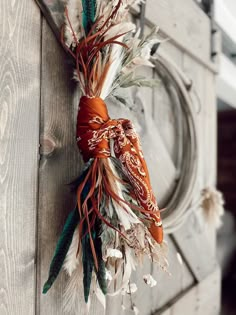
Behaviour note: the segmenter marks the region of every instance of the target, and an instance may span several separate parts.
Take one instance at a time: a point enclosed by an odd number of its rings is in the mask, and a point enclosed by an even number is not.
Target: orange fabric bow
[[[84,160],[87,161],[91,158],[107,158],[111,156],[111,152],[110,141],[113,140],[113,146],[115,157],[121,161],[125,173],[132,187],[137,201],[143,213],[151,219],[149,230],[155,240],[160,244],[163,239],[163,234],[162,223],[158,206],[151,187],[149,175],[147,167],[140,145],[138,136],[131,122],[125,119],[110,119],[105,102],[100,98],[90,98],[83,96],[80,101],[77,122],[77,143]]]

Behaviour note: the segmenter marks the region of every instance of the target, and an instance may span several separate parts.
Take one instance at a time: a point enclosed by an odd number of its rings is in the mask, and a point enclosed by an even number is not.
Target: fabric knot
[[[91,158],[99,157],[100,158],[105,158],[110,156],[110,149],[109,142],[111,126],[110,121],[108,114],[106,105],[101,98],[90,98],[83,96],[80,101],[78,114],[77,119],[77,144],[83,157],[84,161],[88,161]]]
[[[116,158],[120,160],[124,171],[133,189],[139,204],[143,209],[144,214],[152,219],[149,230],[155,239],[160,243],[162,240],[162,224],[159,209],[151,187],[149,175],[146,163],[143,156],[138,136],[131,121],[126,119],[110,119],[105,102],[100,98],[90,98],[83,96],[80,101],[77,119],[77,144],[85,162],[92,158],[107,158],[111,156],[110,142],[113,140],[113,149]]]
[[[117,156],[120,153],[122,148],[124,148],[135,151],[141,152],[139,144],[138,136],[130,120],[122,119],[110,119],[105,102],[100,98],[90,98],[83,96],[80,101],[77,119],[77,144],[83,157],[84,161],[88,161],[91,158],[107,158],[111,156],[110,144],[110,140],[114,139],[114,149]]]

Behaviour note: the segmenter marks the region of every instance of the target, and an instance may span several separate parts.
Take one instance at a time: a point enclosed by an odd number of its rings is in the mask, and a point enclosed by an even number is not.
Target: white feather
[[[117,44],[113,44],[111,50],[109,61],[111,64],[109,68],[108,72],[104,81],[100,97],[104,100],[110,94],[112,86],[117,74],[121,67],[122,61],[122,57],[123,47]]]
[[[69,279],[64,294],[63,305],[63,309],[66,314],[67,314],[74,315],[72,314],[88,315],[89,311],[90,303],[86,304],[84,300],[83,285],[83,274],[82,261],[77,267],[70,278]],[[80,259],[81,261],[81,257],[80,255]]]
[[[123,52],[124,48],[121,45],[117,44],[112,44],[108,62],[110,62],[111,63],[102,88],[100,98],[104,99],[110,94],[112,90],[112,86],[115,80],[117,75],[121,69],[123,56]],[[124,22],[116,25],[112,27],[111,28],[107,33],[105,37],[105,41],[119,34],[130,32],[135,30],[135,26],[133,23],[129,22]],[[124,36],[122,36],[116,40],[122,42]]]
[[[117,35],[130,32],[134,32],[136,28],[135,24],[134,24],[130,22],[125,22],[116,25],[110,28],[111,29],[107,32],[104,40],[106,41],[107,40],[110,38],[112,38]],[[119,41],[119,38],[118,39]]]
[[[77,253],[79,241],[79,233],[78,229],[76,229],[73,236],[72,242],[69,249],[68,253],[67,253],[63,267],[68,274],[70,276],[71,276],[73,272],[77,267],[79,263],[79,254],[77,258]]]
[[[114,202],[115,210],[119,219],[125,230],[126,230],[130,229],[132,224],[136,223],[140,223],[140,221],[138,218],[130,208],[128,205],[124,204],[123,203],[123,207],[118,204],[119,203]],[[111,185],[113,185],[113,189],[116,193],[121,199],[125,199],[124,198],[122,191],[122,184],[119,182],[117,181],[114,183],[111,182]],[[115,168],[112,163],[110,159],[108,159],[108,162],[113,174],[116,176],[114,177],[119,177]],[[110,205],[111,207],[113,206],[111,205]]]
[[[113,44],[110,49],[109,58],[106,62],[110,62],[111,63],[102,88],[100,98],[105,99],[112,91],[112,86],[117,76],[121,70],[123,58],[123,53],[124,49],[121,45],[117,44]],[[124,22],[116,25],[112,27],[111,28],[107,33],[105,37],[105,41],[119,34],[127,33],[130,32],[135,31],[135,27],[136,28],[134,24],[130,22]],[[125,35],[124,35],[116,39],[120,42],[122,42]]]
[[[100,287],[97,286],[95,290],[95,293],[98,300],[101,304],[104,310],[106,309],[106,298],[102,291],[101,291]]]
[[[115,296],[127,290],[130,279],[132,272],[132,271],[136,269],[136,263],[132,255],[132,251],[130,247],[127,246],[127,244],[125,244],[125,261],[119,266],[117,271],[113,278],[112,282],[109,284],[111,284],[118,279],[119,279],[119,276],[122,275],[122,279],[121,283],[118,287],[114,292],[111,291],[106,295],[111,296]],[[122,267],[123,265],[123,269]]]

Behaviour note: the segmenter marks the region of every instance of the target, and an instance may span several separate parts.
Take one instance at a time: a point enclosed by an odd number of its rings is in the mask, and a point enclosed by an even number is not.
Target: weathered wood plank
[[[181,228],[174,233],[174,237],[183,255],[191,268],[192,271],[197,280],[200,281],[203,279],[215,269],[217,265],[215,251],[209,239],[209,229],[206,224],[203,224],[202,220],[202,215],[199,213],[193,213],[189,219],[185,223]]]
[[[66,60],[64,51],[63,51],[45,20],[43,18],[42,45],[42,66],[41,111],[41,154],[39,180],[39,204],[38,245],[39,251],[38,255],[37,292],[38,296],[37,311],[40,314],[64,314],[63,307],[63,294],[67,281],[65,274],[62,272],[52,288],[45,296],[41,294],[43,285],[48,275],[48,270],[55,246],[69,211],[73,209],[75,202],[75,196],[71,193],[67,184],[79,175],[82,163],[76,144],[75,129],[75,122],[78,105],[78,95],[76,88],[71,79],[72,73],[66,65]],[[94,300],[91,307],[91,314],[103,314],[102,306]],[[81,293],[81,306],[83,302],[83,296]]]
[[[65,1],[57,0],[49,0],[51,1],[45,0],[35,0],[39,6],[48,23],[52,29],[57,38],[60,40],[60,30],[64,22],[64,18],[63,16],[65,8]]]
[[[202,158],[205,161],[204,166],[204,171],[203,175],[205,187],[215,187],[216,183],[217,171],[217,109],[216,92],[216,88],[215,77],[212,72],[206,69],[205,72],[205,88],[204,92],[205,106],[203,110],[204,120],[204,126],[205,132],[202,140],[204,148]],[[209,227],[208,239],[209,239],[211,246],[216,253],[216,232],[214,227]]]
[[[46,296],[42,296],[42,286],[47,277],[48,270],[55,246],[57,240],[68,212],[72,209],[74,200],[66,186],[79,172],[79,165],[76,154],[76,149],[73,142],[74,138],[74,113],[71,81],[68,70],[65,63],[65,55],[45,21],[43,19],[42,42],[42,71],[41,104],[41,133],[40,137],[41,149],[40,171],[39,182],[39,208],[38,241],[39,245],[38,264],[38,312],[41,314],[62,314],[62,298],[65,281],[64,275],[59,278],[53,287]]]
[[[61,231],[66,215],[73,206],[72,199],[68,192],[68,188],[65,187],[66,182],[69,182],[74,170],[66,162],[69,155],[74,159],[71,147],[71,140],[73,129],[73,123],[69,121],[68,110],[71,115],[71,88],[69,85],[70,80],[64,65],[64,55],[49,28],[43,18],[42,39],[42,77],[41,100],[40,152],[41,152],[39,179],[38,240],[38,256],[37,289],[38,301],[37,310],[38,314],[60,314],[62,307],[62,297],[64,285],[60,277],[46,296],[42,296],[42,287],[47,278],[50,261],[52,257],[56,242]],[[68,141],[67,149],[65,149],[65,141]],[[64,201],[67,196],[67,203]],[[64,281],[66,277],[62,277]]]
[[[182,50],[177,47],[174,43],[168,40],[162,43],[158,49],[158,53],[159,53],[170,59],[171,61],[175,63],[175,65],[181,69],[182,69],[183,65],[183,58],[184,54]]]
[[[160,80],[159,86],[154,89],[154,113],[153,118],[155,122],[157,128],[163,141],[167,151],[171,159],[175,166],[176,154],[178,143],[178,139],[176,142],[176,134],[177,130],[176,121],[175,110],[175,105],[172,100],[169,92],[171,88],[171,82],[169,82],[168,78],[158,76],[156,72],[154,77]]]
[[[179,132],[178,128],[182,128],[178,124],[178,107],[176,103],[176,94],[172,84],[164,73],[159,73],[158,69],[154,69],[154,76],[160,80],[159,84],[153,91],[153,118],[161,138],[164,146],[174,166],[174,171],[172,174],[172,181],[168,181],[164,187],[164,192],[162,196],[160,205],[163,209],[171,197],[175,188],[177,175],[179,170],[178,169],[177,161],[178,149],[179,144],[176,140],[176,136]],[[175,63],[181,68],[182,65],[183,53],[174,46],[169,42],[165,42],[160,46],[159,52],[168,56]],[[163,169],[167,170],[168,169],[167,165]],[[156,183],[159,185],[159,182]]]
[[[198,137],[199,159],[199,167],[198,182],[199,196],[195,197],[200,198],[200,190],[210,185],[214,185],[215,168],[216,158],[215,142],[216,132],[214,125],[214,118],[216,114],[215,99],[214,100],[215,88],[213,79],[214,75],[211,73],[206,76],[207,70],[193,60],[192,58],[185,54],[184,57],[183,67],[184,71],[191,79],[193,81],[192,94],[195,100],[194,104],[197,116],[197,129]],[[200,280],[207,276],[211,271],[215,269],[216,264],[215,253],[215,230],[210,227],[205,223],[201,211],[198,211],[191,216],[181,229],[173,234],[186,259],[191,267],[196,278]],[[208,171],[212,169],[211,176]],[[211,121],[210,129],[208,125]],[[197,260],[195,254],[195,253],[197,253]]]
[[[168,259],[170,264],[169,271],[171,275],[164,272],[155,264],[151,264],[149,260],[145,259],[142,266],[132,275],[131,283],[135,283],[138,289],[137,292],[132,295],[131,300],[129,296],[125,296],[124,300],[124,304],[128,309],[121,314],[127,315],[131,314],[130,309],[131,301],[138,309],[140,314],[145,315],[151,314],[165,305],[172,299],[186,291],[194,284],[194,280],[190,271],[186,266],[184,261],[181,261],[178,257],[178,252],[172,240],[168,237],[165,238],[168,241],[169,251]],[[157,286],[152,288],[146,285],[143,280],[143,276],[150,273],[157,282]],[[120,305],[116,305],[117,309],[120,310]],[[110,312],[109,314],[114,314]]]
[[[207,159],[205,159],[204,178],[204,182],[206,186],[213,186],[216,184],[217,156],[217,112],[216,89],[216,85],[215,78],[214,74],[210,71],[206,69],[205,72],[205,88],[204,92],[205,106],[203,110],[203,114],[205,118],[204,128],[205,132],[204,138],[202,139],[204,147],[203,158],[207,156]]]
[[[168,0],[162,0],[158,1],[154,0],[148,0],[146,8],[146,20],[153,25],[158,25],[163,32],[175,43],[181,48],[191,54],[197,59],[209,64],[210,62],[210,37],[211,33],[210,20],[198,6],[194,1],[184,0],[181,1],[181,6],[178,1]]]
[[[182,295],[179,299],[177,299],[171,302],[174,304],[164,311],[156,312],[155,315],[168,315],[166,314],[177,315],[183,314],[200,315],[204,314],[211,315],[218,315],[220,310],[220,299],[221,301],[220,292],[220,285],[221,277],[219,268],[217,268],[204,280],[197,285],[192,288],[186,293]]]
[[[166,274],[161,270],[154,264],[153,269],[154,278],[158,281],[157,286],[153,288],[151,292],[152,296],[152,306],[151,311],[153,312],[165,306],[169,301],[185,291],[189,288],[194,284],[194,279],[192,273],[186,265],[184,258],[181,259],[180,253],[171,239],[171,238],[166,236],[166,240],[168,241],[169,252],[168,256],[169,268],[170,275]]]
[[[41,26],[40,13],[34,1],[6,1],[0,2],[0,27],[1,31],[0,54],[0,139],[0,242],[0,315],[26,314],[33,315],[35,306],[35,238],[37,195],[37,177],[39,129],[40,87],[40,42]]]
[[[205,185],[204,180],[205,162],[205,143],[204,138],[207,131],[205,129],[204,122],[206,118],[204,113],[206,109],[204,108],[208,107],[205,101],[205,90],[206,80],[205,75],[206,71],[205,68],[200,65],[192,58],[186,54],[184,54],[183,63],[183,70],[186,75],[191,79],[192,83],[192,89],[191,87],[193,102],[194,110],[196,114],[197,128],[197,134],[199,157],[199,189],[203,189]],[[210,87],[215,91],[214,90],[214,86]]]

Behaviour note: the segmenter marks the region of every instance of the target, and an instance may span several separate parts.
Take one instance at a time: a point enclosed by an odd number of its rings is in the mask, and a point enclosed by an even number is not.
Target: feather
[[[138,223],[140,223],[140,220],[138,218],[130,208],[129,206],[125,204],[121,205],[114,201],[113,201],[115,210],[120,222],[123,226],[125,230],[127,230],[131,228],[131,224]],[[114,183],[111,179],[110,184],[112,188],[121,199],[124,200],[123,191],[125,190],[120,182],[116,180]],[[114,174],[116,178],[119,178],[119,176],[114,165],[113,164],[113,159],[108,159],[108,162],[113,174]],[[112,204],[110,204],[110,207],[112,207]]]
[[[78,41],[82,34],[82,10],[83,12],[82,4],[80,0],[68,0],[66,7],[67,9],[67,16],[65,19],[65,33],[66,43],[69,48],[75,41],[74,35],[76,35],[76,37],[77,41]]]
[[[110,38],[112,38],[119,34],[129,33],[130,32],[134,32],[136,28],[135,24],[134,24],[130,22],[124,22],[113,26],[108,30],[104,39],[105,41],[109,39]]]
[[[50,266],[48,279],[44,285],[43,289],[43,293],[46,294],[48,290],[49,290],[56,279],[62,267],[67,254],[73,239],[74,232],[79,222],[79,216],[78,205],[69,215],[67,219],[62,232],[58,241]],[[79,185],[83,181],[86,176],[89,169],[90,162],[85,165],[84,170],[80,176],[73,184]],[[87,194],[87,188],[86,184],[82,193],[81,199],[82,203]]]
[[[84,294],[84,298],[86,303],[88,302],[89,292],[90,294],[90,289],[92,278],[92,274],[94,266],[94,260],[90,244],[90,238],[89,234],[86,234],[82,239],[82,253],[83,273],[83,278]],[[94,237],[96,235],[93,235],[93,239]]]
[[[68,274],[70,276],[71,276],[73,272],[77,267],[79,263],[79,259],[77,255],[79,240],[79,231],[77,230],[75,230],[73,237],[72,242],[69,249],[68,253],[67,253],[63,267]]]
[[[79,262],[76,268],[69,279],[63,296],[63,309],[66,314],[76,314],[87,315],[89,310],[89,305],[84,302],[83,295],[83,289],[81,285],[83,280],[83,274],[82,261],[81,252],[78,257],[78,262]]]
[[[85,30],[86,35],[88,34],[92,26],[95,21],[96,12],[97,8],[97,5],[96,0],[82,0],[83,12],[83,26]]]
[[[102,250],[102,241],[100,236],[98,234],[97,236],[94,243],[96,251],[98,262],[98,271],[96,271],[97,278],[99,286],[104,295],[106,295],[107,291],[107,287],[106,272],[105,263],[103,259]],[[98,226],[97,228],[100,230],[100,229]]]
[[[119,70],[121,69],[122,63],[122,53],[124,48],[122,46],[115,44],[113,44],[111,49],[109,62],[111,63],[105,79],[103,85],[100,96],[103,100],[110,94],[112,90],[112,86],[114,82]]]
[[[90,291],[90,289],[92,278],[92,273],[94,268],[100,288],[104,295],[107,293],[107,287],[106,272],[105,263],[103,259],[102,250],[102,241],[100,236],[101,226],[101,222],[97,219],[93,230],[91,234],[93,239],[95,249],[98,263],[98,270],[96,270],[94,260],[94,256],[93,256],[90,244],[90,235],[87,233],[82,239],[82,253],[83,253],[82,257],[84,277],[83,279],[84,289],[84,295],[85,301],[87,304]]]
[[[96,296],[98,300],[101,304],[105,312],[106,308],[106,299],[103,293],[99,287],[97,287],[95,291]]]
[[[76,207],[69,215],[66,221],[65,225],[61,234],[58,242],[56,248],[50,267],[48,279],[44,285],[43,289],[43,293],[46,294],[48,290],[49,290],[56,279],[60,271],[67,253],[71,244],[74,232],[77,226],[79,221],[79,217],[78,208]]]

